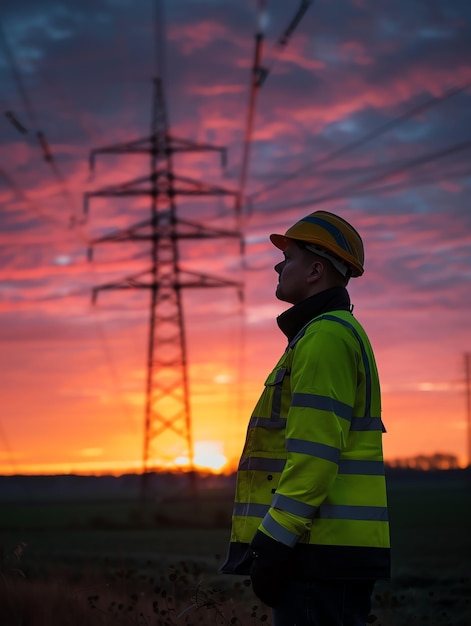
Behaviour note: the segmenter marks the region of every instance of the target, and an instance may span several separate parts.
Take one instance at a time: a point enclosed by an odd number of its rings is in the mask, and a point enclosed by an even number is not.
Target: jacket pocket
[[[271,410],[270,411],[269,420],[273,423],[280,423],[281,428],[284,424],[286,419],[281,418],[282,409],[283,385],[286,377],[289,376],[289,371],[287,367],[279,367],[271,372],[265,382],[266,391],[269,393]]]

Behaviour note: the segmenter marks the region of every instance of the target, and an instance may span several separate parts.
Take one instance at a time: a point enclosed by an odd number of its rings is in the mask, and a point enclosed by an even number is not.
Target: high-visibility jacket
[[[293,549],[294,575],[300,579],[325,578],[388,578],[390,568],[388,512],[382,448],[383,423],[381,419],[380,388],[374,355],[365,331],[348,310],[336,310],[316,316],[298,332],[265,382],[265,388],[251,416],[245,445],[238,469],[229,554],[221,572],[249,574],[252,552],[248,546],[258,529]]]

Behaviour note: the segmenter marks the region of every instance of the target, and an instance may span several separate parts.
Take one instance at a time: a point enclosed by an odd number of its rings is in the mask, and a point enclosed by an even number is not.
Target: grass
[[[0,558],[0,625],[5,626],[106,626],[110,625],[137,626],[193,624],[231,624],[242,626],[271,623],[270,611],[256,599],[246,578],[218,575],[218,568],[226,551],[229,532],[228,523],[221,524],[222,511],[230,510],[231,494],[227,492],[206,508],[202,501],[199,515],[193,515],[190,501],[184,499],[169,511],[177,516],[172,520],[157,518],[155,505],[138,512],[133,502],[88,503],[12,505],[0,514],[0,546],[5,546]],[[471,626],[471,589],[469,557],[471,553],[471,501],[469,484],[450,475],[447,479],[391,480],[389,494],[393,549],[393,580],[377,582],[370,621],[374,626]],[[187,520],[195,520],[199,528],[190,528]],[[40,506],[42,514],[34,516]]]
[[[227,624],[240,625],[269,622],[268,610],[257,605],[254,601],[248,580],[218,581],[214,574],[214,567],[188,560],[166,565],[148,560],[135,567],[119,566],[109,561],[94,565],[89,564],[73,569],[68,563],[50,565],[38,576],[28,577],[21,572],[19,559],[11,559],[10,566],[5,567],[0,578],[0,605],[2,626],[24,625],[33,626],[59,625],[78,626],[104,626],[120,624],[124,626],[148,626],[152,625],[171,626],[179,624]]]

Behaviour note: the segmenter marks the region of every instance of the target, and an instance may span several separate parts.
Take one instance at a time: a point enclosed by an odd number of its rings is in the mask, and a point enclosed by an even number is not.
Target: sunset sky
[[[471,160],[471,3],[467,0],[336,0],[313,1],[284,46],[279,41],[302,2],[239,0],[166,0],[164,28],[154,28],[155,0],[2,0],[0,51],[0,390],[0,473],[116,472],[139,469],[142,455],[149,300],[147,291],[103,291],[93,306],[91,288],[149,268],[150,246],[133,242],[95,246],[93,262],[87,262],[87,242],[150,217],[149,198],[93,199],[86,221],[82,212],[84,193],[149,174],[148,156],[98,156],[93,177],[87,161],[91,150],[144,137],[150,133],[153,79],[161,66],[170,132],[177,137],[228,148],[228,166],[223,170],[215,153],[175,156],[175,173],[236,191],[239,187],[255,33],[263,26],[262,66],[269,72],[258,92],[243,214],[246,255],[244,268],[235,240],[197,241],[180,245],[181,267],[245,283],[245,306],[241,306],[235,289],[185,290],[183,297],[189,358],[192,422],[197,460],[216,467],[221,456],[233,464],[240,454],[250,413],[267,375],[286,345],[275,317],[289,306],[275,299],[276,274],[273,270],[281,255],[267,240],[316,208],[332,211],[349,220],[363,236],[366,254],[365,274],[348,285],[355,314],[368,333],[375,350],[382,384],[385,459],[446,452],[467,460],[464,354],[471,351]],[[177,199],[178,216],[216,228],[236,228],[233,199]],[[156,444],[156,464],[171,464],[184,453],[184,441],[162,437]],[[39,131],[48,143],[53,160],[47,162],[36,137]],[[156,42],[158,33],[165,33],[164,55]]]

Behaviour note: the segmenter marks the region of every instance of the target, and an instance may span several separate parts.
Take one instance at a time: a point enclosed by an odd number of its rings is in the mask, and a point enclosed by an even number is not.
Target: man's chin
[[[281,292],[279,288],[277,288],[276,293],[276,298],[280,300],[281,301],[285,302],[289,302],[289,300],[285,297],[284,296],[282,292]]]

